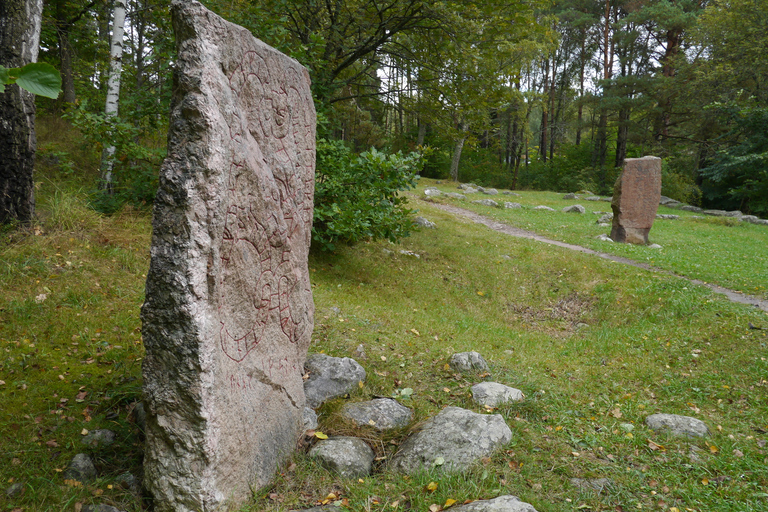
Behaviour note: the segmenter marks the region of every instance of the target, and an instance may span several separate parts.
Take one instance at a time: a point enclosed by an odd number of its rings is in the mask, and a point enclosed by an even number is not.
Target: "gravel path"
[[[566,243],[550,239],[532,232],[511,226],[471,211],[455,206],[429,202],[430,205],[442,210],[458,216],[464,217],[502,233],[512,236],[530,239],[587,254],[593,255],[601,258],[657,273],[675,276],[685,279],[694,284],[705,286],[715,292],[726,296],[733,302],[755,306],[768,314],[768,301],[733,290],[677,274],[651,265],[626,258],[596,251],[585,247]]]

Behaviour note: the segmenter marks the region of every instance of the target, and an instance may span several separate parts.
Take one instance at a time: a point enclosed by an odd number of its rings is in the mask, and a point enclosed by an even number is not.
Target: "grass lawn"
[[[376,473],[362,480],[345,480],[327,472],[298,451],[269,488],[257,490],[248,511],[285,511],[338,501],[352,511],[431,511],[447,504],[513,493],[540,511],[604,510],[768,511],[768,360],[768,330],[748,329],[748,323],[768,329],[768,316],[673,276],[659,275],[529,240],[512,238],[449,215],[420,200],[411,203],[439,227],[418,232],[398,245],[378,241],[341,249],[335,254],[314,254],[309,261],[317,309],[312,351],[348,357],[362,344],[368,381],[347,399],[331,401],[320,408],[320,430],[329,435],[359,435],[367,440],[378,456]],[[0,244],[0,440],[0,478],[6,488],[21,482],[24,492],[12,498],[0,492],[0,505],[12,511],[74,510],[86,503],[106,503],[127,511],[139,511],[145,503],[118,483],[126,470],[140,476],[142,438],[130,412],[141,396],[141,339],[138,315],[149,260],[150,216],[145,212],[129,211],[103,218],[86,209],[77,193],[43,182],[39,192],[41,222],[29,231],[4,230]],[[679,221],[657,221],[650,235],[662,250],[598,242],[594,237],[608,230],[595,225],[595,216],[480,207],[466,202],[459,205],[556,239],[647,262],[686,275],[765,297],[768,291],[767,227],[692,218],[682,211]],[[409,477],[388,473],[387,460],[418,425],[449,404],[503,416],[513,432],[512,442],[465,474],[445,474],[438,469]],[[346,400],[367,400],[374,396],[396,396],[416,413],[413,425],[389,434],[351,427],[337,413]],[[645,416],[659,412],[686,414],[705,421],[713,434],[707,438],[681,441],[645,428]],[[484,379],[522,389],[526,400],[490,411],[473,404],[468,387]],[[452,353],[476,349],[490,362],[491,376],[455,374],[445,366]],[[93,454],[101,477],[81,485],[63,480],[62,473],[73,456],[82,451]],[[542,203],[558,209],[575,201],[562,201],[561,194],[525,192],[521,198],[505,198],[531,207]],[[95,449],[82,445],[83,432],[101,428],[115,430],[118,440],[108,448]],[[610,477],[615,485],[600,494],[577,489],[570,479]],[[581,203],[589,209],[609,211],[609,203]],[[398,393],[407,387],[415,391],[409,396]]]

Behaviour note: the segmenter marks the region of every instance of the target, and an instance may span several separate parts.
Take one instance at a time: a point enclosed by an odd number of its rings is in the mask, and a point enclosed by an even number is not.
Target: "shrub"
[[[317,165],[314,218],[312,236],[315,247],[325,251],[333,251],[338,244],[353,244],[361,240],[384,239],[395,241],[409,235],[412,225],[410,217],[412,211],[404,207],[405,200],[397,192],[415,188],[416,176],[423,163],[423,156],[419,153],[401,154],[387,154],[373,149],[357,156],[351,153],[342,141],[319,139],[317,145]]]

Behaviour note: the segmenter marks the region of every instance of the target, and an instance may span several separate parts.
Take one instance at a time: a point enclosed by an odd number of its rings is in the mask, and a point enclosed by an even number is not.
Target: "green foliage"
[[[737,143],[721,151],[717,156],[714,163],[700,171],[705,180],[702,186],[706,198],[718,206],[728,209],[740,209],[746,212],[764,215],[768,213],[768,108],[745,108],[743,109],[731,109],[731,115],[735,126],[732,134],[737,137]]]
[[[74,126],[80,130],[86,143],[93,145],[100,150],[111,145],[115,147],[114,166],[114,194],[110,195],[102,192],[94,192],[91,197],[91,204],[95,209],[104,213],[113,213],[126,203],[141,205],[152,204],[157,187],[158,169],[165,155],[165,149],[152,147],[143,143],[141,128],[116,116],[89,112],[86,104],[66,115]]]
[[[612,192],[613,186],[620,169],[602,169],[591,167],[591,161],[592,147],[587,144],[576,145],[570,144],[563,146],[560,152],[554,155],[554,158],[547,162],[535,161],[526,167],[521,167],[519,180],[520,188],[538,190],[548,190],[562,192],[574,192],[580,190],[589,190],[597,194],[608,195]],[[611,161],[611,155],[607,161]]]
[[[405,199],[398,195],[399,191],[408,190],[416,186],[416,176],[422,165],[422,154],[414,152],[404,156],[401,152],[388,155],[373,148],[369,151],[356,156],[340,141],[320,139],[317,145],[317,169],[313,234],[313,241],[322,251],[334,251],[339,244],[353,244],[362,240],[377,239],[387,239],[394,242],[409,235],[412,225],[410,218],[411,210],[405,207]]]
[[[61,77],[59,72],[52,66],[46,63],[31,63],[19,68],[6,68],[0,65],[0,93],[4,92],[5,85],[16,84],[23,89],[40,96],[56,99],[61,91]]]

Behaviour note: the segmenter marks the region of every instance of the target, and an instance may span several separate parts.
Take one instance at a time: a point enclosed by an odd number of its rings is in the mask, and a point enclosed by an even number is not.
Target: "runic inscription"
[[[172,10],[178,57],[176,67],[167,156],[160,171],[160,185],[155,203],[151,262],[142,317],[146,354],[143,366],[147,419],[144,465],[146,485],[159,512],[234,509],[251,496],[251,489],[268,485],[275,471],[295,447],[302,430],[304,398],[302,371],[313,326],[314,309],[307,262],[313,209],[316,119],[307,72],[300,64],[253,38],[247,30],[225,21],[193,0],[173,0]]]
[[[293,269],[289,255],[297,237],[305,237],[311,231],[314,159],[313,133],[313,123],[297,105],[307,102],[299,90],[304,78],[291,69],[283,75],[272,72],[266,58],[253,50],[245,54],[228,78],[229,87],[241,108],[228,110],[227,125],[233,150],[226,183],[227,204],[226,217],[221,243],[221,270],[218,277],[220,337],[221,348],[230,359],[239,363],[259,344],[271,315],[277,314],[282,331],[293,344],[307,332],[306,311],[297,311],[296,294],[309,293],[309,282]],[[267,149],[260,154],[262,161],[254,164],[271,169],[276,189],[266,191],[260,190],[258,173],[254,174],[244,156],[248,153],[240,150],[243,144],[254,144]],[[265,209],[279,210],[283,215],[262,215]]]

